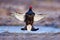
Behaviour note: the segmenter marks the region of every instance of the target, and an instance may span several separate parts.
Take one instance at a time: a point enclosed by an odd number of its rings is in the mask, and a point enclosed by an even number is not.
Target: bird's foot
[[[31,31],[35,31],[39,30],[39,28],[32,28]],[[27,28],[21,28],[21,30],[27,30]]]
[[[31,31],[35,31],[39,30],[39,28],[32,28]]]
[[[21,30],[27,30],[27,28],[21,28]]]

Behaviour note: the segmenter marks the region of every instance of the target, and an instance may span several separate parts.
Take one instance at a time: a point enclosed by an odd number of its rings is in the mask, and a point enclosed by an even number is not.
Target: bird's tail
[[[30,24],[28,25],[27,26],[27,30],[30,31],[31,31],[32,27]]]

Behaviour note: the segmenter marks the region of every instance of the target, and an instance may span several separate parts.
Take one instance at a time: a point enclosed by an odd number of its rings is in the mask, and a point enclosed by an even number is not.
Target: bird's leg
[[[27,30],[27,25],[23,28],[26,30]]]
[[[27,25],[23,28],[20,29],[22,30],[27,30]]]
[[[27,29],[26,25],[23,29],[22,27],[21,30],[27,30]]]
[[[33,25],[33,21],[31,21],[31,26],[32,26],[31,30],[34,30],[35,29]]]
[[[33,25],[34,24],[31,24],[32,26],[31,31],[35,31],[39,29],[40,28],[35,28]]]
[[[31,30],[34,30],[35,29],[33,25],[32,26]]]
[[[31,31],[36,31],[40,28],[35,28],[33,25]]]

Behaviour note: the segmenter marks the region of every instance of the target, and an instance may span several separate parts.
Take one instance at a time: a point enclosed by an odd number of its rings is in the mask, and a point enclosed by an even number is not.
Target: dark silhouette
[[[29,23],[32,27],[31,31],[35,31],[39,29],[35,29],[33,26],[35,13],[32,11],[32,6],[30,6],[28,11],[25,15],[25,20],[23,21],[27,24],[26,25],[23,29],[22,27],[22,30],[27,30],[27,25],[29,25]]]

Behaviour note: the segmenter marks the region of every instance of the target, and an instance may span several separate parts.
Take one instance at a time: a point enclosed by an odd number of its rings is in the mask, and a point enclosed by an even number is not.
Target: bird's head
[[[29,9],[32,9],[32,6],[30,4]]]
[[[32,13],[33,15],[32,6],[29,6],[29,9],[27,13],[27,14],[31,15]]]
[[[32,6],[30,4],[29,8],[29,12],[32,11]]]

